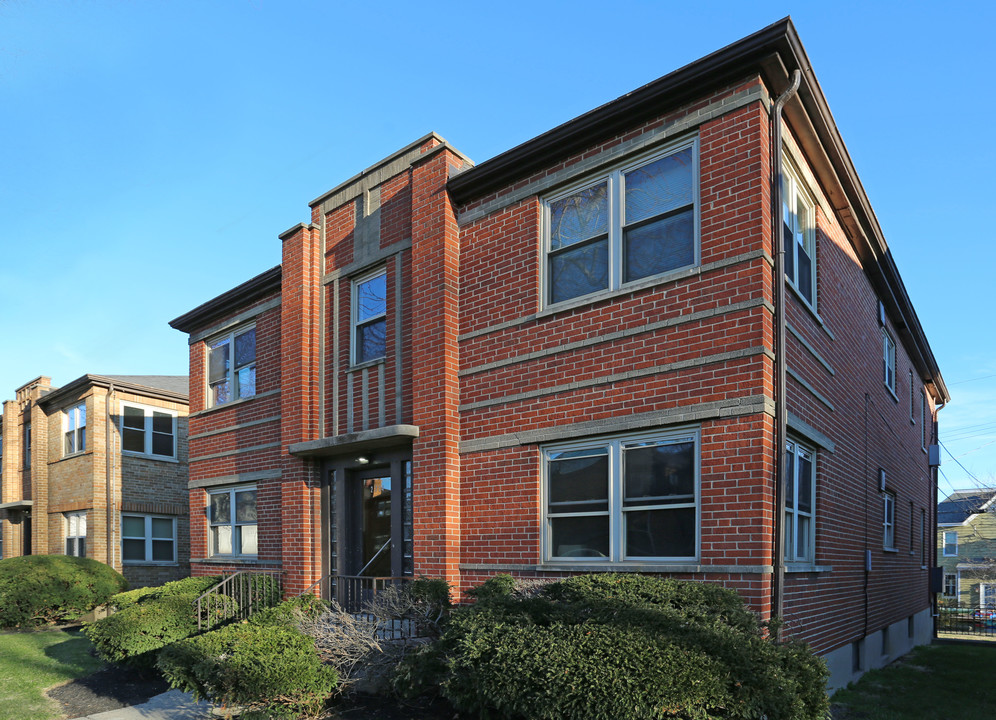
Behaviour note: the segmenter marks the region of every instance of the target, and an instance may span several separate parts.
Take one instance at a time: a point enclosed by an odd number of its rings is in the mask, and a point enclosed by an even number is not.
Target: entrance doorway
[[[353,479],[352,517],[355,521],[354,547],[357,551],[352,564],[357,566],[351,574],[367,577],[391,577],[392,537],[392,479],[388,469],[357,472]]]

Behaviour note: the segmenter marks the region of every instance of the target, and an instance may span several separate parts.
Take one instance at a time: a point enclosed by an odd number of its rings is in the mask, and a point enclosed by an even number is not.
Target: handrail
[[[254,570],[242,570],[229,575],[197,597],[193,604],[196,608],[199,632],[212,627],[216,624],[233,619],[245,619],[257,611],[276,604],[282,597],[280,571]],[[265,582],[261,578],[269,578]]]
[[[388,538],[387,540],[368,562],[364,566],[357,574],[357,576],[364,576],[365,571],[367,570],[386,548],[390,547],[392,543],[392,539]]]

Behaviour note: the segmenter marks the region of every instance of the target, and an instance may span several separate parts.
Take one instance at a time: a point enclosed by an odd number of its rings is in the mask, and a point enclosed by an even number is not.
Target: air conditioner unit
[[[879,468],[878,473],[878,488],[880,492],[884,492],[886,489],[886,473],[883,468]]]

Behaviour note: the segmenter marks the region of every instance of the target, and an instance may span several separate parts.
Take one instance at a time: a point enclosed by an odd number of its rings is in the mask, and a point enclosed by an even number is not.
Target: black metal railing
[[[282,597],[281,576],[279,571],[253,570],[251,571],[240,571],[228,576],[198,597],[194,602],[198,620],[198,630],[202,632],[224,623],[247,618],[254,613],[279,603]]]
[[[413,579],[409,577],[385,577],[330,575],[326,575],[306,589],[302,594],[316,593],[322,598],[328,600],[335,600],[343,610],[356,614],[369,614],[364,612],[367,605],[380,593],[389,587],[399,587]]]
[[[990,605],[983,606],[977,605],[950,605],[938,607],[937,630],[939,636],[967,636],[996,639],[996,606]]]

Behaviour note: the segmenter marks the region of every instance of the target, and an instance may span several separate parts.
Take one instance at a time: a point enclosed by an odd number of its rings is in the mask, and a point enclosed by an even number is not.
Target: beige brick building
[[[189,531],[187,493],[187,449],[188,379],[184,376],[107,376],[87,374],[57,389],[47,377],[39,377],[17,389],[14,399],[3,402],[0,431],[0,558],[32,554],[66,554],[90,557],[110,565],[123,573],[133,587],[159,584],[189,575]]]

